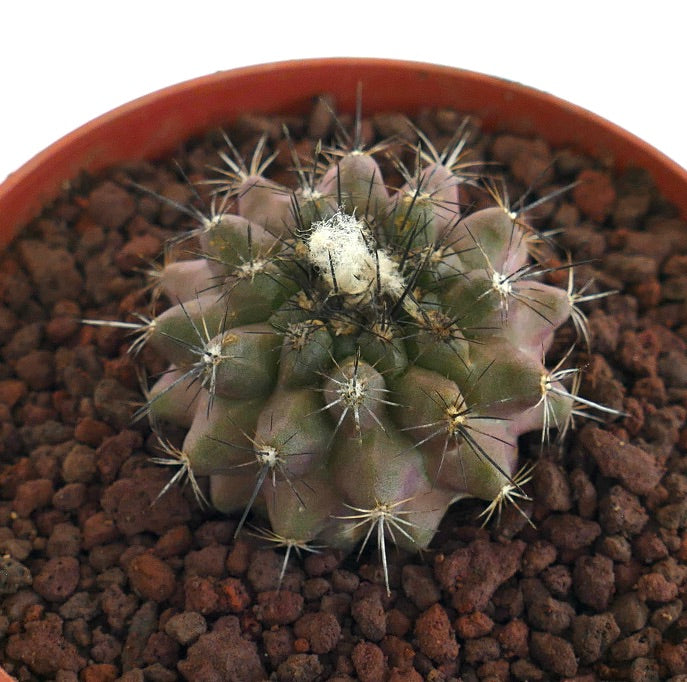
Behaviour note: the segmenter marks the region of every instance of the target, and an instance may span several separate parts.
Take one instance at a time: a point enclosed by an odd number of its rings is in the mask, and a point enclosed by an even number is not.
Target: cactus
[[[531,466],[519,467],[517,441],[522,433],[541,429],[544,442],[553,428],[563,431],[582,407],[602,407],[576,396],[578,368],[568,366],[569,356],[550,371],[543,362],[557,328],[571,318],[581,337],[589,340],[579,304],[593,296],[554,286],[532,255],[539,236],[527,222],[526,211],[511,209],[503,199],[484,209],[461,213],[461,134],[440,154],[422,133],[413,170],[396,163],[406,184],[389,189],[376,158],[380,151],[355,144],[313,153],[318,162],[306,171],[294,155],[298,188],[289,190],[266,178],[265,139],[260,140],[248,165],[230,143],[215,197],[221,199],[208,216],[187,209],[197,219],[196,258],[169,263],[155,272],[156,297],[162,292],[172,305],[159,315],[126,324],[141,333],[132,348],[150,347],[166,359],[170,369],[146,391],[147,402],[138,415],[148,415],[158,427],[169,422],[187,429],[179,448],[161,436],[162,463],[179,467],[169,484],[189,479],[200,503],[207,501],[198,478],[209,477],[209,501],[220,512],[240,514],[239,531],[252,511],[270,522],[261,535],[290,552],[328,546],[347,552],[375,537],[386,575],[386,542],[411,551],[426,549],[449,505],[470,496],[486,501],[486,521],[506,504],[529,499],[522,486],[531,478]]]

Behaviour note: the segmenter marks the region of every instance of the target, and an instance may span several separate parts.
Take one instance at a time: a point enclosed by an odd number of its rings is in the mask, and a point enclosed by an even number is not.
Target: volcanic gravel
[[[237,520],[199,509],[188,489],[173,487],[160,497],[171,471],[149,462],[158,453],[147,422],[131,420],[142,399],[137,368],[124,330],[80,325],[79,318],[122,319],[149,311],[143,274],[168,238],[191,225],[188,216],[160,197],[183,203],[208,201],[210,187],[196,184],[216,164],[223,137],[216,131],[178,147],[169,159],[126,163],[96,177],[77,176],[0,258],[0,663],[21,681],[86,682],[312,680],[414,681],[687,680],[687,428],[687,228],[641,168],[614,174],[610,158],[590,159],[570,149],[553,150],[541,139],[483,132],[475,119],[470,122],[472,172],[495,173],[495,161],[503,171],[509,196],[530,202],[572,184],[571,188],[527,214],[537,230],[557,230],[556,241],[573,257],[577,287],[593,279],[586,293],[617,290],[617,294],[586,303],[592,350],[578,342],[575,360],[584,367],[581,395],[625,413],[604,423],[580,418],[563,443],[542,445],[538,433],[521,439],[521,458],[538,461],[527,491],[535,500],[506,508],[499,522],[480,528],[481,501],[460,502],[448,513],[430,549],[421,556],[389,551],[390,596],[374,548],[364,551],[360,560],[329,551],[291,560],[280,584],[283,555],[246,532],[233,540]],[[335,127],[330,105],[316,102],[306,117],[244,116],[226,130],[248,156],[262,133],[278,156],[270,169],[277,180],[291,183],[291,155],[281,132],[286,123],[299,154],[307,160],[318,137],[329,139]],[[364,142],[394,137],[387,150],[412,164],[417,135],[402,114],[389,113],[362,120]],[[463,118],[457,111],[421,111],[416,120],[441,149]],[[560,330],[551,358],[562,358],[576,337],[571,325]],[[476,209],[489,202],[485,191],[466,185],[461,201]],[[146,348],[138,357],[149,377],[166,369]],[[540,249],[548,267],[565,266],[565,257],[543,242]],[[385,178],[400,178],[389,158],[379,155]],[[565,286],[568,271],[553,269],[549,276]],[[340,115],[341,125],[351,128],[350,115]]]

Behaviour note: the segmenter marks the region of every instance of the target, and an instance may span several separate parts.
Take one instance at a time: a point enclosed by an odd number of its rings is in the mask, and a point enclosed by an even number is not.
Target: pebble
[[[615,583],[614,568],[612,560],[602,555],[582,556],[576,560],[573,572],[573,585],[575,594],[581,602],[599,612],[604,611],[608,606],[615,591]]]
[[[386,633],[386,623],[385,610],[380,596],[378,592],[372,592],[362,597],[355,599],[351,605],[351,615],[364,637],[374,642],[380,641]]]
[[[87,206],[89,216],[97,223],[109,230],[115,230],[122,226],[127,220],[133,216],[136,209],[136,204],[128,192],[113,182],[105,181],[99,185],[89,194]]]
[[[432,605],[440,600],[441,596],[440,590],[434,579],[433,573],[429,566],[420,566],[408,564],[402,568],[402,584],[404,593],[410,598],[419,610],[424,611]]]
[[[51,480],[43,478],[37,478],[23,483],[18,486],[13,503],[14,510],[18,516],[26,518],[33,512],[38,509],[47,505],[51,502],[54,492],[53,484]]]
[[[664,603],[669,602],[676,598],[678,594],[678,586],[674,583],[670,582],[660,573],[647,573],[640,578],[637,584],[637,594],[642,601]]]
[[[648,520],[648,515],[637,496],[627,491],[624,487],[617,485],[611,488],[608,494],[601,499],[599,506],[599,520],[605,532],[611,534],[619,533],[628,536],[636,535],[641,532]]]
[[[316,654],[324,654],[334,650],[338,643],[341,636],[341,627],[338,621],[332,614],[324,613],[306,613],[297,620],[294,624],[294,633],[297,637],[307,639],[311,651]]]
[[[578,666],[576,657],[571,643],[557,636],[548,633],[533,631],[531,635],[531,641],[530,648],[532,656],[548,671],[564,677],[571,677],[577,674]]]
[[[377,682],[386,678],[386,669],[383,651],[375,644],[371,642],[360,642],[354,646],[351,657],[358,679],[362,682]]]
[[[658,484],[664,472],[654,456],[650,453],[633,444],[625,442],[612,434],[594,426],[585,426],[579,434],[580,442],[594,459],[605,476],[619,479],[627,490],[638,495],[645,495],[652,491]]]
[[[175,590],[176,584],[174,572],[166,563],[151,553],[146,552],[133,558],[128,566],[127,574],[133,590],[144,598],[159,602],[164,601],[170,597]]]
[[[601,529],[598,523],[568,514],[549,516],[544,522],[541,527],[542,532],[556,548],[568,550],[579,550],[592,544],[601,533]]]
[[[282,625],[294,622],[299,618],[303,611],[304,599],[300,594],[286,590],[273,590],[265,592],[258,593],[258,601],[256,609],[256,617],[267,626]]]
[[[421,652],[436,663],[440,664],[455,660],[458,656],[459,648],[446,610],[439,604],[435,604],[418,616],[415,625],[415,634],[418,640],[418,645]]]
[[[579,174],[576,180],[577,184],[571,192],[576,205],[582,213],[597,223],[602,223],[611,212],[616,201],[616,193],[611,178],[607,173],[591,169],[584,169]]]
[[[574,617],[572,639],[574,649],[582,664],[588,665],[597,661],[602,657],[608,648],[620,635],[620,630],[611,612],[589,616],[584,614]]]

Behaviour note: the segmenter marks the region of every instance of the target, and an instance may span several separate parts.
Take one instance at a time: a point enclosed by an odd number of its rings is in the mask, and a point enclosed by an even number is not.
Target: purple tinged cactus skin
[[[413,173],[399,166],[406,185],[390,190],[372,151],[337,149],[330,151],[328,168],[315,167],[294,191],[263,177],[272,157],[263,160],[264,139],[248,164],[231,145],[219,183],[223,206],[234,210],[205,219],[194,232],[202,257],[173,263],[157,273],[157,282],[172,306],[141,328],[147,342],[170,363],[170,370],[149,389],[146,411],[162,431],[166,421],[188,429],[179,460],[190,477],[208,476],[211,503],[222,512],[242,512],[239,530],[251,511],[272,525],[262,535],[282,547],[313,550],[326,545],[346,551],[375,537],[384,564],[387,541],[414,552],[428,546],[449,504],[468,496],[487,501],[487,518],[504,503],[525,499],[526,472],[519,474],[517,438],[529,430],[565,429],[580,405],[575,395],[575,368],[548,370],[543,362],[556,330],[571,317],[584,320],[570,292],[548,284],[528,249],[536,235],[523,215],[500,205],[461,215],[460,140],[439,155],[420,132],[422,144]]]

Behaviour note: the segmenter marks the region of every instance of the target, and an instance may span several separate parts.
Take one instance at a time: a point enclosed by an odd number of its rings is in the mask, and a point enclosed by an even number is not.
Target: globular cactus
[[[251,510],[270,521],[265,535],[290,550],[327,546],[348,551],[374,536],[386,563],[386,541],[413,552],[427,547],[449,505],[468,496],[487,501],[487,518],[505,502],[528,498],[521,487],[529,478],[529,468],[519,469],[517,439],[524,432],[565,428],[585,401],[575,395],[575,367],[546,368],[543,360],[558,327],[571,317],[583,328],[585,317],[576,306],[587,297],[545,282],[546,272],[531,256],[538,237],[524,216],[503,203],[461,215],[460,136],[440,155],[422,134],[415,170],[399,166],[406,183],[393,191],[387,186],[374,154],[356,146],[315,152],[324,161],[307,172],[296,162],[299,187],[293,191],[263,177],[270,159],[263,160],[263,140],[247,166],[231,145],[220,182],[221,209],[199,218],[197,258],[170,263],[156,273],[157,285],[173,305],[158,316],[135,326],[142,334],[134,346],[150,345],[168,361],[170,369],[149,388],[144,412],[159,424],[169,421],[188,430],[181,448],[161,439],[164,456],[155,461],[180,467],[172,481],[190,478],[199,501],[205,500],[197,479],[208,476],[210,502],[221,512],[241,514],[240,529]]]

